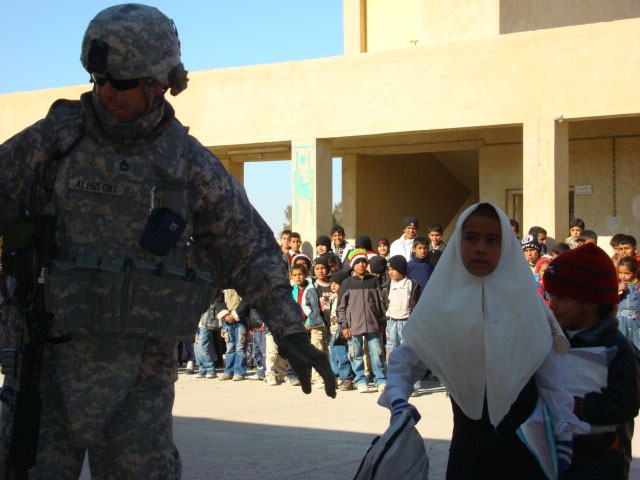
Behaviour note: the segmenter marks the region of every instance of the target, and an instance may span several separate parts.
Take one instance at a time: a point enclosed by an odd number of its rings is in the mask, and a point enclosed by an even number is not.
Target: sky
[[[151,2],[138,1],[158,8],[175,21],[181,41],[183,63],[188,71],[195,71],[343,55],[343,0],[159,0]],[[123,1],[90,0],[2,0],[2,27],[0,31],[0,94],[85,84],[90,88],[88,77],[79,60],[81,43],[87,24],[100,10]],[[291,202],[291,173],[289,161],[245,163],[245,187],[251,201],[277,235],[285,221],[284,210]],[[339,202],[341,197],[341,160],[334,160],[333,203]],[[43,117],[48,108],[43,105]]]

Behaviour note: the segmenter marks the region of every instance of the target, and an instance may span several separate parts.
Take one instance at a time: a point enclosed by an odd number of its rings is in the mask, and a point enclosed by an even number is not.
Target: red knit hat
[[[618,283],[615,268],[610,258],[603,250],[592,243],[586,243],[582,246],[563,252],[551,261],[543,276],[545,290],[550,293],[575,299],[600,304],[608,304],[612,305],[618,303]]]

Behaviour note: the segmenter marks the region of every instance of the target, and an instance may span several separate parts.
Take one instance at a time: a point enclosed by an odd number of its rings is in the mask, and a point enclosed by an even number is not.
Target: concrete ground
[[[265,382],[247,380],[239,382],[199,379],[194,375],[185,375],[182,369],[176,387],[174,430],[175,440],[181,454],[184,480],[237,479],[285,480],[302,479],[306,480],[349,479],[353,477],[372,439],[386,429],[389,419],[389,412],[376,404],[378,394],[372,387],[367,395],[355,391],[339,392],[336,399],[328,398],[321,389],[304,396],[300,388],[289,385],[269,386]],[[410,399],[423,416],[417,427],[425,441],[430,461],[430,480],[444,479],[452,424],[451,406],[444,389],[434,382],[424,382],[421,396]],[[640,479],[640,439],[637,434],[633,444],[635,455],[630,479]],[[640,421],[636,420],[636,432],[640,432]],[[85,471],[82,478],[90,479],[89,473]]]

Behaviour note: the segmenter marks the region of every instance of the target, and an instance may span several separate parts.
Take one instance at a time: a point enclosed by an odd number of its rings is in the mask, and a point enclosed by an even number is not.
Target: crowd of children
[[[552,420],[561,479],[627,479],[631,458],[630,445],[634,420],[640,405],[639,367],[640,323],[639,259],[635,237],[625,233],[613,236],[610,243],[614,253],[611,258],[597,246],[598,236],[580,219],[571,220],[567,240],[547,246],[547,231],[535,225],[520,239],[518,223],[490,204],[476,204],[462,214],[446,249],[441,225],[431,224],[421,236],[417,217],[403,219],[401,237],[392,242],[381,236],[373,243],[368,235],[358,235],[351,246],[341,226],[334,226],[328,235],[317,236],[314,258],[301,253],[302,239],[298,232],[283,231],[280,240],[284,260],[289,272],[293,297],[300,305],[301,317],[314,346],[328,355],[340,390],[379,391],[379,403],[392,411],[392,420],[406,408],[419,420],[419,414],[408,402],[425,375],[432,373],[445,385],[453,403],[454,425],[447,478],[545,478],[535,458],[517,437],[516,429],[533,412],[538,398],[543,398]],[[225,290],[209,314],[226,339],[224,379],[256,378],[272,385],[297,381],[261,321],[249,326],[250,305]],[[573,395],[565,386],[566,373],[559,358],[570,348],[606,347],[610,377],[600,390]],[[205,333],[212,328],[203,314],[195,346],[202,378],[215,378],[215,352],[204,354],[214,344]],[[249,358],[256,366],[256,374],[246,377],[248,334],[253,332],[254,342]],[[324,386],[321,377],[311,379],[316,388]]]

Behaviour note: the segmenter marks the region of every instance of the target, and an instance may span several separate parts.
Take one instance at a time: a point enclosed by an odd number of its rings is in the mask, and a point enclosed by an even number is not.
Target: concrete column
[[[342,155],[342,224],[347,238],[354,238],[356,234],[356,227],[357,194],[356,181],[357,163],[358,155]]]
[[[314,139],[297,139],[292,142],[292,229],[300,233],[303,241],[302,252],[312,257],[315,257],[315,240],[319,234],[329,234],[332,220],[332,155],[330,141]]]
[[[523,123],[523,224],[520,229],[524,235],[531,226],[538,225],[546,229],[549,237],[562,242],[567,235],[569,218],[569,145],[568,123],[561,118],[545,117],[536,117]]]
[[[343,4],[344,40],[343,38],[344,50],[344,55],[355,55],[367,51],[366,42],[366,0],[344,0]]]
[[[225,166],[230,173],[242,184],[244,184],[244,162],[232,161],[227,162]]]

